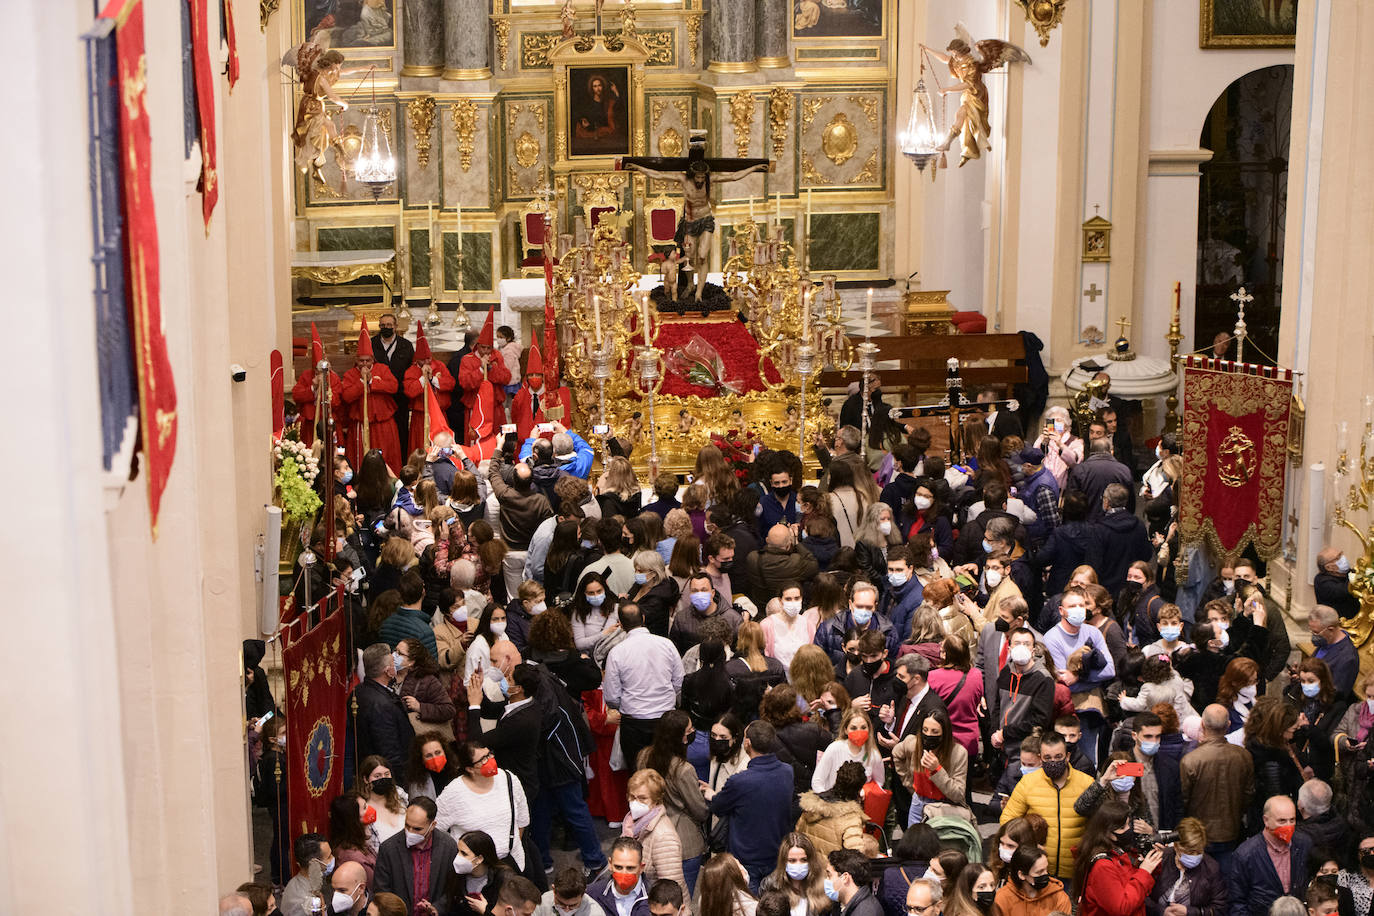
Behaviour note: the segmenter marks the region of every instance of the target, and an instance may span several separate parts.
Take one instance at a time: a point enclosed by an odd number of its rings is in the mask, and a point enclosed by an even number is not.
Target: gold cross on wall
[[[1083,295],[1089,298],[1091,303],[1095,303],[1096,299],[1101,295],[1104,295],[1104,291],[1098,288],[1095,282],[1089,285],[1089,288],[1083,291]]]

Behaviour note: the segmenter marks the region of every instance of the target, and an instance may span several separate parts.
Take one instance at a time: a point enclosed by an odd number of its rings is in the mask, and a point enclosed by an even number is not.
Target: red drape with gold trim
[[[190,4],[192,39],[193,63],[197,101],[201,130],[202,171],[199,188],[202,194],[203,218],[207,233],[219,193],[219,183],[217,171],[217,157],[213,70],[208,31],[208,0],[186,0]]]
[[[159,248],[151,175],[151,133],[146,103],[147,73],[142,0],[112,0],[101,16],[116,21],[117,67],[121,105],[120,131],[123,203],[126,227],[127,293],[134,335],[134,357],[138,378],[141,441],[148,480],[149,504],[153,534],[156,538],[160,503],[175,456],[177,431],[177,394],[164,334],[160,305]]]
[[[225,19],[225,31],[228,54],[227,69],[227,78],[231,92],[240,77],[240,62],[237,47],[236,32],[233,14],[233,0],[223,0],[223,11]]]
[[[1293,378],[1288,370],[1232,363],[1193,357],[1184,366],[1183,476],[1179,490],[1180,537],[1184,544],[1204,542],[1218,555],[1234,555],[1252,543],[1260,559],[1268,560],[1282,551],[1283,506]]]
[[[312,629],[290,640],[282,654],[286,692],[287,742],[286,763],[290,809],[284,842],[306,832],[328,832],[329,804],[342,790],[348,685],[347,640],[345,630],[346,617],[337,592],[323,602],[334,611]]]

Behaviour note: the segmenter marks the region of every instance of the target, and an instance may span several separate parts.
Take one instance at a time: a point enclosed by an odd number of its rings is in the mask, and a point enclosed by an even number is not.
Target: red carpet
[[[765,386],[758,376],[759,350],[757,342],[748,329],[733,316],[722,318],[700,319],[665,317],[658,328],[655,345],[666,354],[681,348],[697,335],[714,347],[721,357],[726,380],[736,384],[741,393],[763,390]],[[659,391],[660,395],[713,397],[721,393],[706,386],[693,384],[665,368],[665,378]],[[764,365],[770,384],[781,382],[781,376],[770,361]],[[636,343],[643,339],[636,335]]]

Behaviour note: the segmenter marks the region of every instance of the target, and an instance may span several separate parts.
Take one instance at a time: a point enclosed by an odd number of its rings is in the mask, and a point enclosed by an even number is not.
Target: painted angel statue
[[[961,21],[955,27],[957,37],[948,43],[945,54],[921,45],[936,59],[947,65],[951,75],[957,82],[939,89],[941,96],[954,92],[961,93],[960,108],[945,140],[939,149],[947,151],[957,136],[961,142],[960,167],[971,159],[981,158],[980,145],[991,150],[988,92],[982,76],[1001,65],[1011,63],[1031,63],[1031,58],[1023,49],[1009,42],[993,39],[974,41]]]

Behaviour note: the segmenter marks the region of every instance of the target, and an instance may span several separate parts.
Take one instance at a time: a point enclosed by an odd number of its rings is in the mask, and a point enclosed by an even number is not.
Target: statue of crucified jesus
[[[712,240],[716,229],[711,200],[712,182],[733,182],[754,173],[771,169],[771,161],[766,159],[715,159],[706,157],[704,132],[693,132],[688,158],[626,157],[619,162],[619,168],[637,171],[652,179],[680,181],[684,198],[684,212],[678,223],[675,239],[695,275],[695,300],[701,301],[708,274]],[[676,298],[676,289],[665,290],[670,299]]]

